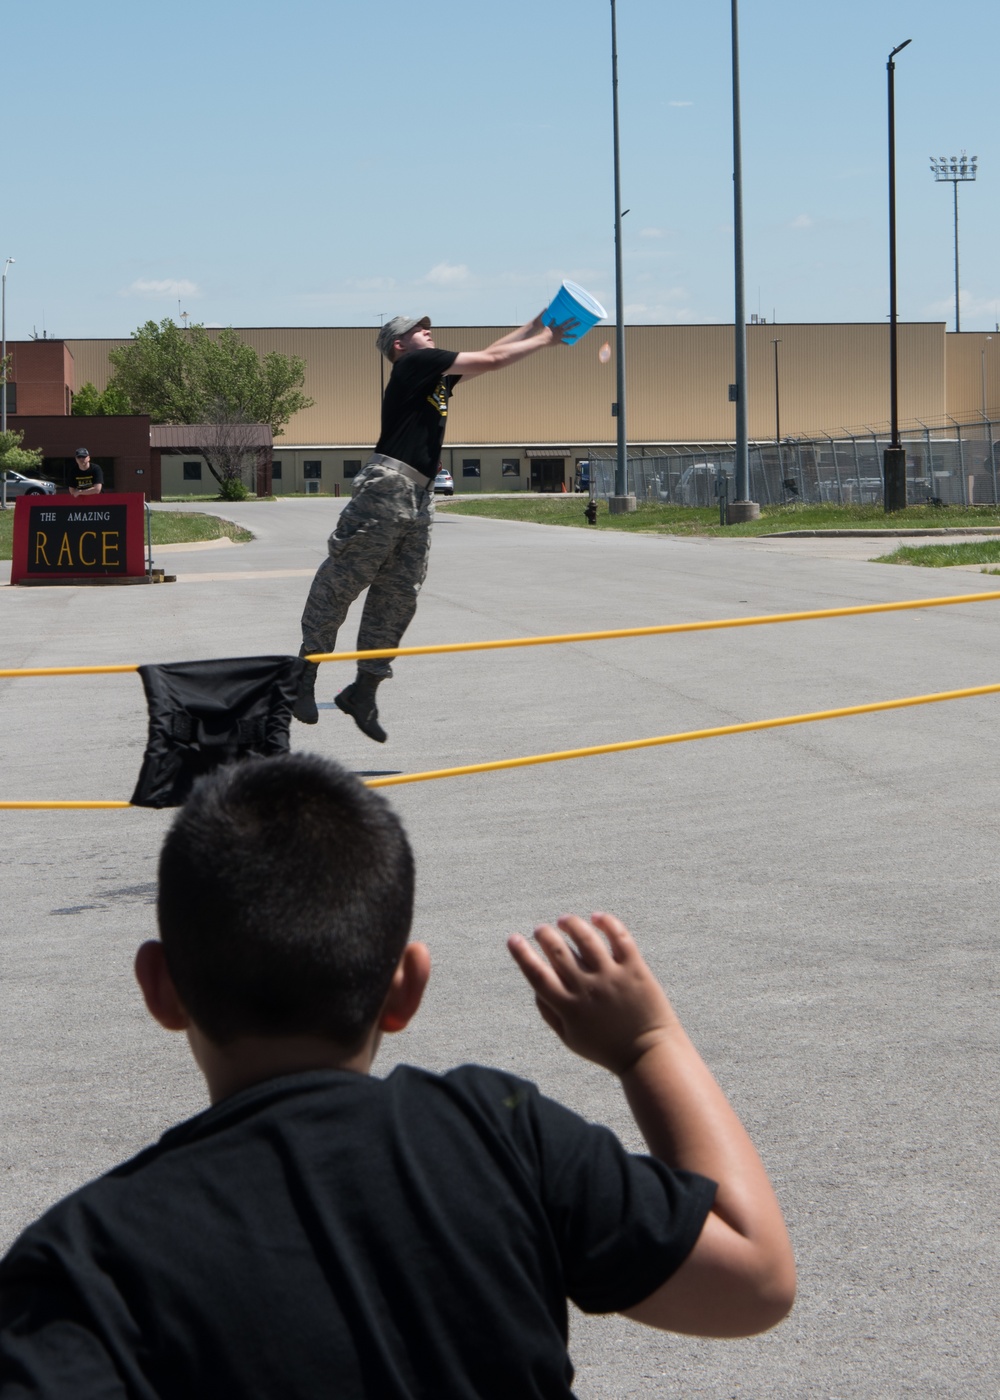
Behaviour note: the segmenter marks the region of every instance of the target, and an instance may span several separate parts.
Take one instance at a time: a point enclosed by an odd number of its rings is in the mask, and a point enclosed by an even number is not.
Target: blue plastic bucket
[[[599,302],[580,286],[570,281],[564,281],[543,315],[543,322],[547,325],[557,325],[574,318],[579,324],[567,332],[563,343],[569,344],[576,341],[607,314]]]

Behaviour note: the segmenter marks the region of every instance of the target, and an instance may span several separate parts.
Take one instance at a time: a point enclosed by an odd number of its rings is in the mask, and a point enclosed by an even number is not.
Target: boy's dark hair
[[[243,1035],[317,1035],[349,1050],[357,1049],[376,1019],[410,931],[414,884],[413,856],[402,824],[384,800],[335,763],[315,756],[287,755],[243,762],[219,769],[199,781],[165,838],[159,865],[158,917],[166,961],[185,1009],[208,1038],[221,1046]]]

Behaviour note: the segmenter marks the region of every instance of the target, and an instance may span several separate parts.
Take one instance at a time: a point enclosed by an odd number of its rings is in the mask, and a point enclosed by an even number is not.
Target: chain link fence
[[[882,460],[892,438],[887,424],[830,435],[782,438],[781,442],[755,442],[749,446],[750,498],[762,504],[804,503],[881,504],[883,499]],[[1000,505],[1000,422],[984,418],[972,423],[948,422],[909,424],[899,434],[906,456],[907,504]],[[642,501],[706,507],[716,504],[724,478],[729,478],[728,495],[733,500],[734,443],[632,448],[628,460],[628,491]],[[604,447],[590,449],[590,475],[595,495],[604,498],[615,494],[616,449]]]

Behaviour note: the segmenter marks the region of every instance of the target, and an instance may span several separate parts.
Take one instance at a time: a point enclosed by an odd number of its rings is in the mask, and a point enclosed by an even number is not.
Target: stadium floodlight
[[[960,331],[958,209],[957,187],[960,182],[975,181],[978,167],[978,156],[968,157],[963,150],[960,156],[930,158],[931,168],[936,182],[953,183],[954,235],[955,324],[956,332]]]

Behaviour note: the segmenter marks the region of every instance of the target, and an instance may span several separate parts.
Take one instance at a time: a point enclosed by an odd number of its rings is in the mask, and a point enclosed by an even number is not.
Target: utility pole
[[[14,258],[8,257],[4,264],[2,275],[2,291],[0,291],[0,390],[2,394],[0,401],[0,432],[7,433],[7,403],[8,381],[6,332],[6,286],[7,272],[10,265],[15,262]],[[7,484],[6,471],[0,471],[0,510],[7,511]]]
[[[735,312],[735,385],[730,388],[730,398],[735,400],[735,499],[726,514],[730,524],[759,518],[760,509],[758,504],[750,500],[748,436],[747,353],[744,271],[742,175],[738,0],[731,0],[734,217]]]
[[[883,455],[884,487],[884,511],[888,513],[906,508],[905,452],[899,441],[898,408],[898,350],[897,321],[895,171],[894,57],[912,41],[906,40],[891,51],[887,63],[888,109],[889,261],[890,302],[890,394],[891,442]]]
[[[622,252],[622,226],[618,84],[617,34],[616,25],[616,0],[611,0],[611,21],[613,129],[614,202],[616,314],[616,383],[617,447],[614,496],[609,500],[609,512],[614,513],[628,513],[636,509],[635,496],[628,493],[627,466],[626,381]]]
[[[778,353],[778,346],[782,343],[781,338],[772,340],[774,355],[775,406],[775,438],[778,456],[779,474],[783,473],[783,468],[781,452],[780,420],[779,364]]]

